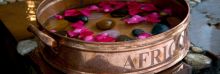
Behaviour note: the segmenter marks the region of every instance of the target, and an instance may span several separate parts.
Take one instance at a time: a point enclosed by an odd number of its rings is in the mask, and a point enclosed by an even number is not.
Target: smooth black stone
[[[114,17],[124,17],[128,15],[128,10],[124,9],[119,9],[117,10],[116,10],[110,13],[111,16]]]
[[[121,35],[117,37],[116,40],[117,42],[124,41],[128,41],[133,40],[133,39],[125,35]]]
[[[63,18],[69,22],[73,22],[72,23],[76,22],[80,20],[84,22],[85,23],[89,22],[88,21],[88,17],[84,16],[80,15],[82,16],[68,16]]]
[[[168,30],[169,30],[169,27],[167,25],[163,24],[159,24],[161,23],[154,25],[154,26],[151,33],[154,35],[159,34]]]
[[[132,31],[132,35],[134,36],[138,36],[143,33],[144,33],[144,30],[140,29],[135,29],[133,30]]]

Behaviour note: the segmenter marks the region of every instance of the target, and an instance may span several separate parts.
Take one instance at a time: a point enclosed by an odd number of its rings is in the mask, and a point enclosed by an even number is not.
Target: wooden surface
[[[20,2],[10,3],[6,5],[0,5],[0,18],[5,25],[13,35],[16,39],[17,41],[31,37],[32,37],[32,34],[31,33],[27,31],[27,28],[28,24],[33,23],[33,24],[37,23],[35,21],[33,22],[28,21],[28,17],[27,19],[28,14],[27,14],[28,12],[27,11],[28,9],[26,1],[24,1],[22,2]],[[27,0],[27,1],[31,1],[32,0]]]

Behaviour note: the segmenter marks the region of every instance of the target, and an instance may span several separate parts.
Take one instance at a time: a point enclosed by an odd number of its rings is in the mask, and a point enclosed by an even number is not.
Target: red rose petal
[[[163,11],[164,12],[170,15],[172,14],[172,9],[170,8],[167,8],[163,9]]]
[[[128,24],[137,24],[144,21],[146,19],[138,15],[135,15],[133,16],[130,18],[129,18],[122,20]]]
[[[84,27],[84,24],[86,24],[82,21],[78,21],[76,22],[71,24],[71,27],[74,28],[80,28]]]
[[[55,15],[55,18],[58,20],[60,20],[64,18],[62,15]]]
[[[149,34],[150,33],[142,33],[144,34],[140,34],[138,37],[138,39],[145,39],[153,35]]]
[[[106,34],[100,34],[96,36],[95,39],[96,42],[114,42],[116,40],[114,38],[107,35],[106,37]]]
[[[142,10],[149,12],[157,10],[157,8],[152,4],[142,4],[141,7]]]
[[[156,23],[160,22],[160,15],[158,13],[154,12],[150,14],[146,16],[145,15],[145,20],[150,23]]]
[[[73,37],[75,37],[79,35],[80,34],[73,31],[75,30],[69,30],[68,32],[67,30],[67,35],[72,38]]]
[[[70,10],[65,10],[64,12],[64,16],[76,16],[81,14],[78,10],[74,9],[68,9]]]

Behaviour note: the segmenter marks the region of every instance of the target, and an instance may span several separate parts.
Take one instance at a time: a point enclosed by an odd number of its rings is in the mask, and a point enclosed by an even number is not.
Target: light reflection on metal
[[[27,15],[27,19],[30,21],[36,21],[36,12],[35,14],[36,8],[36,0],[28,0],[26,1],[27,5],[27,12],[26,10]]]

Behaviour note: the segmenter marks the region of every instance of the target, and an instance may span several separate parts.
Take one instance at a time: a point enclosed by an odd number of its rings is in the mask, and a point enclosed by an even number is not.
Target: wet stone
[[[199,53],[203,53],[204,51],[204,50],[198,47],[192,46],[194,47],[191,47],[192,52]]]
[[[145,33],[144,30],[140,29],[135,29],[133,30],[132,31],[132,35],[137,37],[138,36],[143,33]]]
[[[117,42],[124,41],[128,41],[133,40],[133,39],[125,35],[121,35],[119,36],[118,36],[116,40]]]
[[[159,23],[159,24],[154,25],[154,26],[151,33],[154,35],[159,34],[168,30],[169,30],[169,27],[167,25]]]
[[[76,22],[80,20],[84,22],[85,23],[89,22],[88,21],[88,17],[84,16],[68,16],[64,17],[64,19],[70,22]]]
[[[110,13],[111,16],[114,17],[124,17],[128,15],[128,10],[124,9],[119,9],[117,10],[116,10]]]
[[[104,19],[106,20],[102,20],[96,23],[96,27],[101,30],[107,30],[112,29],[115,25],[115,21],[114,21],[110,19]]]
[[[195,53],[190,53],[183,59],[185,60],[187,64],[191,65],[194,69],[202,69],[210,67],[211,65],[212,60],[208,57],[204,55]]]

